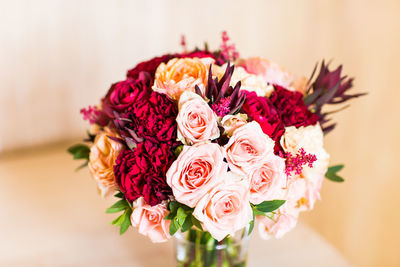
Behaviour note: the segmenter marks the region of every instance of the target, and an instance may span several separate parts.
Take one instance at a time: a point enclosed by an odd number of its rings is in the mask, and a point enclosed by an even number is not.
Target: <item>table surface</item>
[[[131,228],[124,235],[120,236],[116,227],[109,224],[116,214],[105,214],[104,210],[113,203],[114,199],[101,200],[87,170],[74,171],[79,164],[67,154],[65,144],[31,151],[4,155],[0,157],[0,208],[1,212],[0,229],[0,266],[142,266],[146,267],[159,266],[174,266],[173,241],[161,244],[154,244]],[[259,238],[257,231],[253,233],[249,251],[248,266],[350,266],[349,262],[332,246],[313,230],[300,221],[299,225],[282,239],[265,241]]]

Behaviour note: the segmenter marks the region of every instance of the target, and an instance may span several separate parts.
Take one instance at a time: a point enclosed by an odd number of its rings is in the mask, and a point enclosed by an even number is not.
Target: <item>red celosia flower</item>
[[[114,171],[116,179],[121,191],[129,202],[131,202],[142,196],[148,204],[153,206],[158,204],[167,199],[172,193],[171,189],[166,182],[166,172],[175,159],[175,157],[170,147],[165,143],[159,143],[157,144],[147,140],[143,141],[145,142],[138,143],[136,148],[133,150],[124,150],[119,155],[114,166]]]
[[[303,126],[315,125],[318,122],[319,118],[316,114],[312,113],[305,104],[303,100],[303,96],[300,92],[296,92],[290,91],[280,86],[275,85],[275,91],[271,94],[270,99],[272,103],[278,112],[285,127],[292,126],[298,127]]]

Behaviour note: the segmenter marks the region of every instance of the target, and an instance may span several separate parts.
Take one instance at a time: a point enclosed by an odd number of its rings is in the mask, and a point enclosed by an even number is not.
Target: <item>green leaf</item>
[[[170,226],[169,231],[171,236],[175,234],[178,230],[179,229],[177,225],[175,224],[175,220],[172,220],[170,224]]]
[[[265,215],[265,212],[260,211],[256,208],[253,208],[253,213],[255,216],[260,215]]]
[[[120,235],[121,235],[126,232],[129,227],[131,224],[130,215],[131,217],[132,212],[133,211],[129,209],[130,210],[126,210],[125,215],[125,217],[120,227]]]
[[[175,201],[171,201],[169,204],[169,209],[171,213],[176,213],[177,210],[179,206],[179,203]]]
[[[192,215],[191,214],[191,218],[193,225],[194,225],[199,229],[202,231],[203,231],[203,229],[199,220]]]
[[[90,149],[87,145],[79,144],[73,146],[69,148],[68,147],[68,152],[73,155],[73,158],[76,159],[89,159]]]
[[[255,205],[256,209],[262,212],[271,212],[277,209],[281,206],[287,201],[283,200],[273,200],[271,201],[265,201],[257,205]]]
[[[255,222],[254,218],[250,223],[249,226],[248,235],[250,235],[254,228]]]
[[[176,219],[177,219],[180,226],[182,226],[187,216],[187,214],[186,214],[184,209],[181,207],[179,207],[177,211],[177,214]]]
[[[343,169],[344,167],[344,165],[343,164],[339,164],[339,165],[332,166],[328,168],[327,172],[331,172],[336,173]]]
[[[342,164],[338,164],[340,165],[337,165],[329,167],[325,175],[325,177],[332,181],[337,182],[343,182],[344,180],[341,176],[337,175],[337,171],[338,172],[344,168],[344,165]]]
[[[175,219],[173,218],[177,215],[175,214],[170,213],[168,214],[164,217],[164,220],[170,220]]]
[[[180,153],[181,153],[183,149],[183,145],[178,145],[180,146],[177,146],[173,152],[176,157],[178,157]]]
[[[191,228],[193,224],[190,216],[186,216],[184,223],[182,225],[181,231],[184,232],[185,232]]]
[[[339,176],[334,173],[331,172],[327,172],[325,175],[325,177],[332,181],[337,182],[344,182],[344,179],[343,178]]]
[[[121,192],[119,192],[115,194],[114,197],[120,198],[124,198],[124,194]]]
[[[126,213],[124,213],[122,214],[110,223],[113,225],[119,226],[123,223],[124,219],[125,221]]]
[[[113,213],[121,211],[126,209],[129,208],[129,205],[125,199],[123,199],[118,201],[106,210],[106,213]]]

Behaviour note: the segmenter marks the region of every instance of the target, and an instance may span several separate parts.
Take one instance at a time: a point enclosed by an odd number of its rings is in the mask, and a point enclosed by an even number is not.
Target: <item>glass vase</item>
[[[179,232],[175,234],[175,251],[177,267],[242,267],[246,266],[249,237],[246,229],[236,232],[234,236],[230,235],[218,242],[207,232],[192,229],[184,233]]]

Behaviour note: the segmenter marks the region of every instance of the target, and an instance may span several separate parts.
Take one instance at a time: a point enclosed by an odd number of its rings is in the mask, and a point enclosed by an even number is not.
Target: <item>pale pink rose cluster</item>
[[[192,214],[202,223],[204,229],[208,231],[215,239],[221,240],[228,235],[248,226],[252,218],[252,209],[250,203],[258,204],[264,201],[276,199],[283,196],[283,189],[286,183],[286,176],[284,172],[284,160],[273,153],[274,141],[262,132],[261,128],[257,122],[248,123],[239,119],[240,123],[236,123],[234,128],[230,123],[228,127],[232,133],[228,143],[222,147],[216,143],[206,142],[196,142],[193,146],[185,145],[177,159],[171,166],[167,173],[167,183],[172,189],[175,200],[195,209]],[[226,121],[233,118],[229,117]]]

